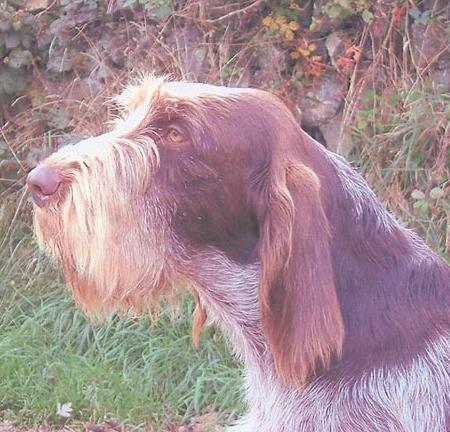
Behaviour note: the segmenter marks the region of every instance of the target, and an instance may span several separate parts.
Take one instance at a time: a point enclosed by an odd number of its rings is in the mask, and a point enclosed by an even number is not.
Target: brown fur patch
[[[342,349],[344,330],[343,324],[333,280],[333,270],[330,251],[331,234],[329,225],[321,203],[319,179],[311,170],[299,162],[294,162],[289,164],[285,170],[279,170],[267,194],[267,202],[262,203],[261,242],[262,279],[260,286],[260,295],[264,329],[267,335],[274,357],[276,368],[286,381],[296,386],[304,386],[315,373],[328,369],[333,356],[339,356]]]

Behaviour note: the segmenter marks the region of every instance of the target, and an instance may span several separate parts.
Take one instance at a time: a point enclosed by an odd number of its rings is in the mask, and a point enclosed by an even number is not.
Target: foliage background
[[[123,88],[129,78],[143,71],[216,84],[260,87],[274,92],[286,102],[306,130],[325,145],[347,157],[362,172],[385,205],[408,226],[419,232],[438,253],[448,256],[450,250],[449,205],[450,92],[449,7],[447,0],[236,0],[228,2],[213,0],[0,0],[0,418],[0,427],[61,427],[103,431],[129,429],[192,431],[219,429],[243,410],[239,395],[240,373],[221,338],[210,328],[198,353],[189,345],[191,303],[187,300],[174,320],[168,311],[154,327],[144,318],[130,322],[111,321],[104,327],[92,327],[73,307],[58,274],[37,252],[31,237],[29,198],[23,187],[26,174],[40,160],[60,146],[106,129],[106,120],[115,110],[107,100]],[[72,403],[72,411],[64,418],[64,403]]]

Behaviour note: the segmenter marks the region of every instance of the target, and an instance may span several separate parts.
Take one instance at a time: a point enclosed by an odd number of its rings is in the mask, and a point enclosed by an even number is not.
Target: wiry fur
[[[207,255],[197,259],[208,261],[208,266],[200,277],[203,287],[199,287],[203,301],[211,316],[232,342],[238,356],[246,365],[246,393],[249,412],[228,432],[358,432],[362,431],[387,432],[446,432],[450,430],[448,422],[450,399],[450,335],[444,335],[428,346],[424,353],[407,365],[385,368],[381,367],[332,380],[326,375],[314,379],[305,389],[298,389],[287,386],[276,372],[271,355],[262,333],[254,330],[260,328],[260,315],[257,303],[257,267],[250,265],[245,267],[236,266],[225,257],[211,250]]]
[[[67,279],[78,302],[91,317],[116,312],[142,312],[155,303],[160,294],[169,293],[183,280],[191,283],[197,305],[193,327],[194,344],[198,342],[207,314],[228,336],[239,359],[245,362],[248,412],[229,432],[450,432],[450,271],[448,265],[384,210],[362,178],[339,157],[327,151],[300,130],[293,117],[279,100],[264,92],[146,79],[129,88],[118,98],[122,113],[111,132],[63,149],[43,162],[61,176],[61,186],[44,208],[35,207],[35,229],[41,245],[61,261]]]
[[[171,239],[164,210],[158,203],[158,193],[147,193],[153,188],[152,175],[158,164],[158,150],[153,141],[138,128],[147,114],[141,107],[141,112],[135,111],[130,118],[119,122],[116,130],[96,138],[90,138],[72,146],[67,146],[47,159],[46,163],[54,167],[63,179],[63,186],[58,193],[64,197],[43,209],[35,208],[35,230],[39,243],[50,255],[61,258],[65,275],[72,288],[77,301],[87,313],[94,317],[101,318],[116,311],[133,313],[144,311],[154,302],[153,294],[160,294],[155,288],[165,285],[171,270],[167,256],[170,252]],[[149,229],[153,225],[158,226],[158,231]]]

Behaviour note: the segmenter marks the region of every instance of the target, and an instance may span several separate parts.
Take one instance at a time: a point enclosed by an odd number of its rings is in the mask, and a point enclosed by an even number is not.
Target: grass
[[[353,156],[359,169],[368,179],[372,187],[387,207],[392,211],[406,224],[418,232],[431,247],[444,256],[450,254],[450,206],[449,202],[450,132],[450,94],[441,94],[423,89],[417,90],[399,90],[390,88],[379,94],[368,93],[363,103],[366,107],[361,109],[357,114],[354,131],[354,139],[356,143]]]
[[[193,417],[212,412],[216,422],[226,423],[242,409],[240,395],[241,372],[233,362],[224,342],[213,337],[204,337],[198,352],[191,345],[190,333],[192,302],[187,301],[176,318],[164,311],[157,325],[152,325],[147,317],[130,320],[111,319],[102,325],[93,326],[76,308],[56,273],[45,267],[44,261],[31,252],[28,238],[14,248],[16,254],[3,259],[0,276],[0,421],[7,420],[22,426],[33,427],[43,424],[57,425],[82,423],[87,420],[100,421],[106,418],[118,419],[133,429],[168,430],[170,424],[186,424]],[[67,420],[57,414],[57,404],[72,403],[73,415]]]

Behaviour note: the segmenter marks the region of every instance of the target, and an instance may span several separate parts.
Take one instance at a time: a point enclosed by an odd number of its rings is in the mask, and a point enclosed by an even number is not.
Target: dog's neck
[[[443,332],[450,331],[450,298],[448,282],[450,267],[413,234],[401,226],[382,206],[361,176],[354,171],[340,158],[317,147],[316,152],[325,152],[320,159],[325,161],[329,169],[321,180],[324,193],[325,210],[333,230],[332,258],[335,275],[334,281],[345,326],[345,336],[342,357],[335,359],[332,366],[334,373],[351,368],[356,374],[386,366],[407,365]],[[275,373],[267,340],[262,330],[258,288],[260,277],[260,266],[258,262],[254,264],[240,264],[215,248],[209,248],[192,255],[186,268],[195,269],[195,273],[187,276],[195,287],[208,314],[229,338],[237,355],[253,370],[258,369],[267,373],[268,366]],[[334,193],[337,183],[339,190]]]
[[[334,364],[335,372],[346,367],[346,358],[354,362],[355,374],[381,367],[401,363],[405,365],[435,339],[436,333],[433,329],[448,329],[450,320],[447,306],[450,302],[447,283],[449,270],[445,263],[432,255],[430,250],[417,238],[399,225],[381,206],[365,183],[356,184],[355,180],[362,181],[358,175],[352,172],[346,180],[360,189],[360,196],[368,196],[360,215],[347,214],[345,218],[335,216],[336,209],[331,208],[329,216],[336,228],[333,250],[334,261],[337,272],[335,281],[346,329],[343,357]],[[238,264],[216,249],[211,248],[195,255],[188,266],[197,272],[189,277],[196,288],[208,315],[229,338],[236,354],[252,370],[259,370],[263,375],[270,372],[276,375],[267,341],[262,330],[258,291],[260,264]],[[351,212],[358,203],[350,202],[333,204]],[[361,226],[355,227],[351,220],[360,219]],[[364,225],[374,226],[373,231],[368,230]],[[436,294],[432,297],[426,297],[429,292]],[[421,319],[409,320],[411,316]]]
[[[442,333],[450,331],[450,293],[448,284],[450,269],[446,263],[432,252],[420,238],[397,222],[382,206],[363,178],[338,156],[327,152],[330,170],[335,169],[341,191],[333,196],[329,193],[330,187],[324,182],[324,198],[327,203],[327,217],[334,231],[332,249],[336,289],[345,326],[345,339],[342,359],[351,358],[354,363],[352,369],[368,370],[383,366],[406,365]]]
[[[194,259],[197,272],[191,280],[198,292],[203,306],[206,310],[209,318],[222,330],[231,341],[234,351],[238,358],[248,365],[255,367],[262,362],[269,352],[267,344],[261,328],[261,316],[258,298],[259,265],[254,264],[248,265],[238,265],[216,250],[212,249],[197,255]]]

